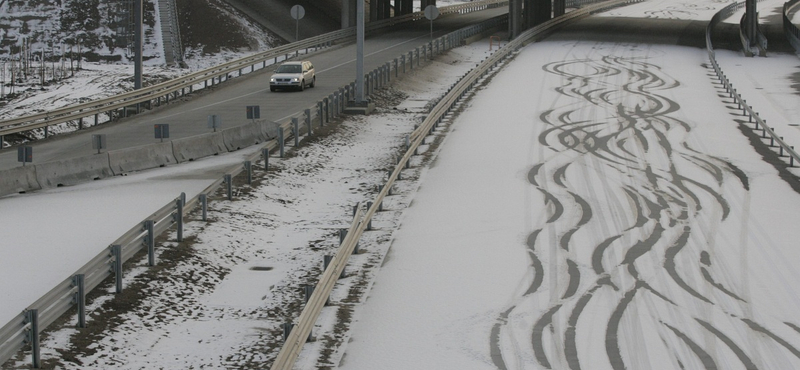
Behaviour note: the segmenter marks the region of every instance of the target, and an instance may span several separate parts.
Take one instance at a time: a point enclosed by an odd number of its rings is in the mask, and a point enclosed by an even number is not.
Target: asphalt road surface
[[[170,138],[176,139],[209,132],[207,125],[207,115],[219,115],[223,123],[222,129],[248,123],[245,112],[245,106],[260,105],[261,120],[274,121],[284,119],[313,105],[337,89],[355,80],[355,43],[342,46],[320,51],[306,57],[314,63],[317,75],[316,87],[300,92],[269,92],[269,80],[272,67],[238,78],[232,79],[205,92],[199,92],[182,101],[174,103],[112,123],[70,134],[57,136],[31,144],[34,152],[34,164],[85,156],[92,153],[91,134],[106,134],[109,151],[154,143],[153,124],[170,124]],[[365,39],[365,51],[364,70],[369,71],[425,43],[430,40],[430,24],[426,21],[421,21]],[[475,23],[506,13],[508,8],[501,7],[467,14],[444,17],[434,22],[434,38]],[[0,150],[0,170],[19,166],[16,150]]]

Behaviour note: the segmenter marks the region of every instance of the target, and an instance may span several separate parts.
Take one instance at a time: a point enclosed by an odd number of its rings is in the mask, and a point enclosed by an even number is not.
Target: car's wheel
[[[275,92],[276,90],[276,88],[271,86],[270,89],[271,92]]]
[[[315,86],[315,82],[316,78],[314,76],[310,85],[311,88],[314,88]]]
[[[299,86],[299,90],[302,91],[305,89],[305,81],[303,80],[301,80],[301,82]]]

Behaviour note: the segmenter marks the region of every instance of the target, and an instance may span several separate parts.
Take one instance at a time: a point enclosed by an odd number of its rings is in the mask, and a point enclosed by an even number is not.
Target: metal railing
[[[797,52],[800,52],[800,29],[794,25],[789,17],[789,13],[793,7],[800,3],[800,0],[792,0],[785,3],[783,9],[783,19],[784,33],[786,37]]]
[[[627,4],[640,2],[645,0],[615,0],[571,12],[526,31],[491,55],[457,82],[449,91],[434,107],[423,122],[410,136],[409,144],[405,154],[399,161],[387,181],[362,218],[360,211],[356,216],[347,235],[348,239],[341,244],[334,258],[337,263],[331,263],[322,275],[308,302],[299,317],[297,325],[294,325],[270,370],[291,370],[317,319],[353,249],[353,246],[367,228],[373,215],[381,209],[382,203],[402,171],[407,165],[427,135],[430,134],[459,101],[467,96],[481,78],[485,77],[515,51],[536,37],[572,20],[607,9]]]
[[[107,98],[48,111],[0,121],[0,146],[3,136],[78,120],[81,129],[83,118],[94,116],[95,124],[100,114],[105,114],[111,119],[116,111],[118,116],[127,116],[126,108],[133,107],[140,109],[142,105],[151,105],[154,101],[158,104],[163,99],[167,101],[192,92],[195,85],[207,86],[226,80],[231,73],[242,75],[248,68],[252,73],[260,63],[260,68],[266,68],[268,61],[276,62],[281,57],[287,58],[292,54],[297,55],[300,50],[314,49],[329,46],[335,43],[350,41],[355,38],[355,27],[348,28],[301,40],[183,76],[158,84]],[[485,0],[443,7],[439,10],[441,15],[460,14],[478,11],[507,4],[509,0]],[[368,23],[365,27],[368,33],[403,23],[425,19],[422,11]]]
[[[313,124],[324,125],[342,114],[355,89],[355,81],[338,89],[322,100],[287,119],[279,124],[279,136],[264,143],[260,152],[247,157],[243,165],[237,165],[225,171],[225,175],[188,201],[182,196],[171,201],[147,218],[136,225],[69,277],[60,283],[18,315],[0,329],[0,364],[4,363],[27,344],[32,347],[34,367],[38,367],[38,334],[74,307],[78,307],[79,325],[83,322],[84,308],[82,303],[86,294],[113,275],[116,279],[117,293],[122,290],[123,264],[144,249],[148,249],[148,264],[155,263],[154,239],[175,225],[178,243],[182,240],[183,218],[202,207],[204,215],[209,197],[223,185],[227,186],[228,199],[231,198],[232,179],[246,170],[251,178],[252,165],[260,156],[266,159],[272,151],[282,156],[289,140],[294,139],[294,146],[300,145],[301,136],[310,137],[314,133]],[[393,77],[413,70],[415,63],[418,67],[421,62],[447,50],[461,45],[462,41],[474,35],[500,27],[507,22],[507,16],[500,16],[456,31],[426,43],[365,74],[365,93],[370,96],[376,89],[389,83]]]
[[[755,123],[755,130],[762,130],[762,138],[770,140],[769,147],[778,147],[778,153],[780,157],[788,157],[790,167],[794,167],[795,161],[800,161],[800,157],[793,147],[784,142],[783,137],[779,136],[775,133],[774,129],[767,125],[766,121],[760,117],[758,112],[754,111],[753,109],[733,86],[733,85],[724,73],[716,60],[711,37],[712,32],[715,26],[723,20],[729,17],[744,6],[744,2],[730,4],[718,12],[713,16],[706,29],[706,45],[708,56],[716,75],[728,94],[742,111],[742,116],[748,116],[748,123]]]

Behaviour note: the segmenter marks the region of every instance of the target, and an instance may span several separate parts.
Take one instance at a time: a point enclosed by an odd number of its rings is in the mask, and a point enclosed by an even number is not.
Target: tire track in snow
[[[715,347],[717,343],[729,349],[745,369],[755,369],[753,346],[743,345],[753,333],[767,337],[800,359],[800,351],[757,321],[728,311],[715,300],[729,298],[747,304],[728,274],[717,275],[711,265],[713,249],[704,244],[706,240],[703,226],[721,224],[731,215],[730,196],[723,189],[733,184],[748,192],[750,179],[729,161],[702,153],[691,146],[692,125],[670,115],[680,111],[680,104],[659,93],[681,85],[643,57],[604,56],[555,62],[543,66],[543,70],[560,78],[562,85],[554,88],[568,103],[551,107],[538,115],[543,126],[538,137],[539,152],[548,154],[547,158],[531,167],[527,175],[528,183],[542,194],[542,202],[549,210],[544,226],[528,235],[527,244],[533,272],[532,282],[523,295],[522,301],[503,315],[536,316],[530,324],[531,356],[541,368],[566,367],[577,370],[588,366],[581,343],[603,341],[609,368],[620,370],[644,364],[670,366],[639,357],[637,339],[621,340],[623,334],[634,333],[638,336],[659,336],[667,352],[676,356],[673,367],[717,369]],[[611,228],[597,226],[609,217],[605,198],[616,197],[615,207],[625,204],[624,217],[614,217]],[[726,333],[722,329],[725,320],[745,323],[751,334]],[[677,321],[645,306],[643,301],[691,319]],[[580,326],[598,321],[605,314],[605,334]],[[606,176],[602,183],[610,189],[585,189],[596,185],[586,176]],[[645,332],[637,320],[644,320],[665,330]],[[800,325],[783,323],[800,334]],[[493,346],[492,359],[504,348]],[[707,320],[710,311],[723,319]],[[695,337],[698,332],[709,333],[705,340]],[[650,317],[627,316],[647,311]],[[606,307],[610,299],[617,301],[615,307]],[[495,366],[505,369],[506,363],[495,362]],[[580,283],[595,280],[583,289]],[[492,339],[500,334],[493,328]],[[562,294],[554,296],[553,287]],[[598,290],[607,285],[614,289]]]

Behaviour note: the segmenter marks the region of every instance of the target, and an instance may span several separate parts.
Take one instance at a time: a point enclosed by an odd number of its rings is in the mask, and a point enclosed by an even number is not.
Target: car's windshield
[[[282,65],[275,71],[278,73],[301,73],[302,71],[302,66],[298,65]]]

